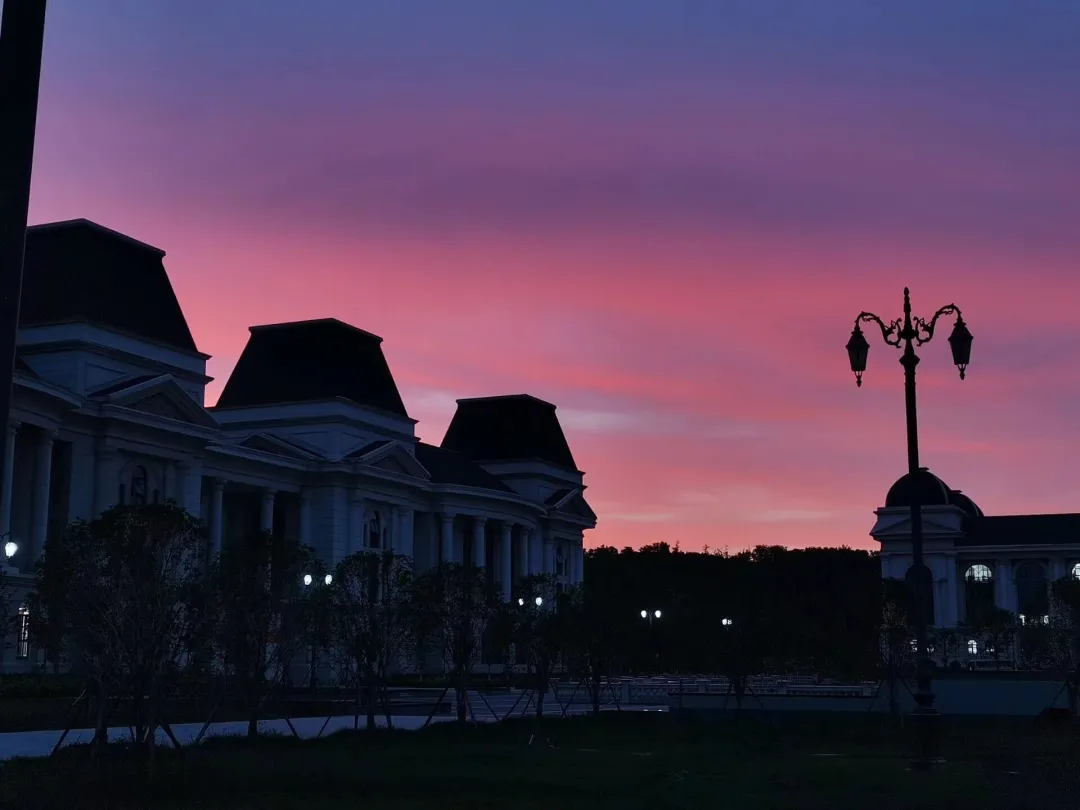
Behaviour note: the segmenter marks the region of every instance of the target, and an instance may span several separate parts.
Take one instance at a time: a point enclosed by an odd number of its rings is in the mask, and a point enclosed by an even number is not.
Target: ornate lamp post
[[[950,304],[937,310],[929,321],[912,317],[908,288],[904,288],[904,317],[887,323],[874,313],[862,312],[857,316],[852,334],[846,346],[851,366],[860,387],[866,367],[869,345],[860,327],[860,322],[872,322],[879,325],[885,344],[904,349],[900,361],[904,369],[908,463],[912,497],[910,506],[911,524],[912,566],[915,576],[914,602],[917,656],[917,688],[915,696],[918,707],[911,717],[916,723],[918,748],[913,767],[931,768],[940,761],[939,748],[939,716],[935,708],[932,687],[932,665],[929,658],[927,635],[932,584],[923,560],[923,533],[919,483],[921,472],[919,460],[915,382],[915,372],[919,359],[913,349],[932,340],[938,319],[945,315],[956,314],[956,321],[949,339],[954,361],[963,381],[970,356],[972,337],[957,306]]]

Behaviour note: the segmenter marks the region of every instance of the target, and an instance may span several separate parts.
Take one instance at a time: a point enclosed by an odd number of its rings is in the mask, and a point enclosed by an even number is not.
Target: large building
[[[1039,622],[1049,615],[1048,584],[1067,576],[1080,579],[1080,514],[1055,514],[988,516],[965,494],[955,490],[924,468],[916,475],[904,475],[889,489],[884,506],[876,511],[877,520],[870,534],[881,544],[882,577],[911,581],[910,507],[915,496],[922,505],[925,565],[930,569],[933,585],[933,624],[948,629],[966,624],[976,584],[982,584],[983,592],[992,586],[994,605],[1018,615],[1022,622]]]
[[[0,542],[18,545],[8,564],[9,577],[28,578],[41,551],[75,519],[91,519],[114,504],[173,500],[205,521],[211,553],[249,532],[265,529],[294,537],[311,546],[328,566],[359,550],[392,548],[413,558],[419,571],[448,560],[484,566],[505,589],[521,575],[548,572],[568,584],[582,579],[583,533],[597,522],[584,497],[584,482],[551,404],[527,395],[462,399],[440,446],[419,441],[376,336],[332,318],[252,327],[248,342],[214,408],[204,407],[207,355],[198,351],[163,265],[163,251],[83,219],[38,226],[29,229],[12,408],[0,496]]]

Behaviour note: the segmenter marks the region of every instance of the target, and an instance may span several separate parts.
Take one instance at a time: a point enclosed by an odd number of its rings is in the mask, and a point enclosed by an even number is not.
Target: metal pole
[[[905,371],[905,402],[909,475],[912,493],[910,508],[911,522],[912,568],[914,575],[914,592],[913,596],[916,639],[916,662],[917,684],[915,696],[917,707],[911,716],[917,738],[917,754],[911,765],[920,769],[932,768],[940,761],[939,748],[939,715],[934,706],[935,696],[932,690],[932,664],[929,657],[927,627],[930,621],[928,598],[931,594],[932,582],[924,563],[924,546],[921,495],[919,484],[920,473],[915,376],[919,359],[914,351],[913,342],[917,333],[912,323],[909,295],[905,288],[904,321],[901,333],[904,343],[904,351],[900,361]]]
[[[4,124],[0,131],[0,458],[4,457],[10,409],[23,275],[23,268],[43,45],[46,0],[5,0],[0,24],[0,103]]]

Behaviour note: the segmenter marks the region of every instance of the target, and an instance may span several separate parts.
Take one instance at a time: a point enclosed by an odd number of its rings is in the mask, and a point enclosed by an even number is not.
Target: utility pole
[[[0,130],[0,459],[4,458],[8,436],[14,367],[23,277],[23,269],[42,57],[46,0],[4,0],[0,32],[0,116],[4,123]]]

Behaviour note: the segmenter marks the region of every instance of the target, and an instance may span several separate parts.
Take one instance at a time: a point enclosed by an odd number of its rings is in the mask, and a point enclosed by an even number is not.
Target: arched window
[[[1048,582],[1045,569],[1042,564],[1037,561],[1027,561],[1020,564],[1016,570],[1016,585],[1018,609],[1018,613],[1031,617],[1033,622],[1040,622],[1042,616],[1049,614],[1048,595]]]
[[[969,639],[967,643],[967,650],[969,654],[974,655],[978,655],[978,642],[974,639]]]
[[[130,492],[131,504],[136,505],[145,505],[147,502],[147,496],[148,474],[146,468],[142,466],[135,466],[131,472]]]
[[[990,568],[983,564],[976,564],[969,567],[965,574],[965,579],[969,581],[980,582],[990,582],[993,578],[993,574]]]
[[[1071,570],[1071,577],[1076,580],[1080,580],[1080,563],[1076,563]]]
[[[368,547],[376,549],[383,547],[384,537],[385,533],[381,514],[378,510],[374,510],[368,524]]]
[[[987,565],[979,563],[969,566],[964,576],[964,598],[965,620],[968,625],[977,629],[982,629],[987,621],[987,617],[995,606],[995,583],[992,569]]]

